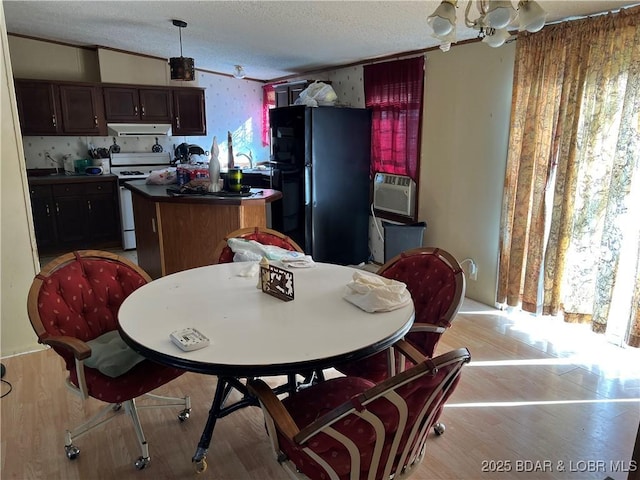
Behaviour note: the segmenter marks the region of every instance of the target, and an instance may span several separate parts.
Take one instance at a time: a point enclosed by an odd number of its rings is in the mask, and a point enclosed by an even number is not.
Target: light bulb
[[[494,48],[502,46],[510,36],[510,35],[507,29],[496,29],[492,35],[487,35],[483,38],[482,42]]]
[[[516,17],[516,13],[510,1],[496,1],[490,2],[490,6],[488,11],[485,16],[485,21],[488,26],[498,29],[507,27],[511,21]]]
[[[547,12],[542,9],[539,4],[532,0],[521,0],[519,4],[519,31],[525,30],[533,33],[542,29],[545,23]]]
[[[434,36],[441,37],[446,36],[452,32],[454,28],[456,20],[455,9],[454,5],[447,0],[443,0],[441,4],[437,8],[427,19],[427,24],[430,25],[434,32]]]
[[[449,20],[438,17],[436,17],[433,21],[432,25],[431,25],[433,29],[435,34],[439,36],[445,36],[451,32],[453,28],[453,26]]]

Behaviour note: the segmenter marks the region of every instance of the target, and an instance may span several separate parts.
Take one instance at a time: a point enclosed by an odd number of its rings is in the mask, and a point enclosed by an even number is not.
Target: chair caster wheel
[[[194,461],[195,467],[195,472],[198,474],[204,473],[207,469],[208,466],[205,458],[200,459],[202,460]]]
[[[191,410],[190,408],[186,409],[185,409],[180,412],[177,417],[180,422],[183,422],[190,418],[190,414]]]
[[[74,460],[79,456],[80,452],[79,448],[72,444],[70,445],[65,445],[65,453],[69,460]]]
[[[142,457],[142,456],[138,458],[134,464],[137,470],[142,470],[147,467],[150,461],[150,457]]]
[[[120,411],[122,409],[122,405],[121,403],[117,403],[113,405],[112,410],[115,412]]]
[[[445,433],[445,425],[442,423],[439,422],[434,425],[434,430],[435,434],[439,436]]]

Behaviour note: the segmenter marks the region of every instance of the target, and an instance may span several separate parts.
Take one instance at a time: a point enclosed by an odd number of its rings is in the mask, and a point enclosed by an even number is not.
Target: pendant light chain
[[[180,25],[179,29],[179,33],[180,49],[180,56],[183,57],[182,41],[181,34],[182,28]]]

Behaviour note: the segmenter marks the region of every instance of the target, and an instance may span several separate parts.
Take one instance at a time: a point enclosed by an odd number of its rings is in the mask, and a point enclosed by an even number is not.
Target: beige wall
[[[96,49],[78,48],[54,43],[13,36],[8,36],[11,55],[11,61],[14,77],[50,80],[94,82],[99,81],[98,60]]]
[[[27,293],[32,280],[39,269],[28,198],[25,164],[19,130],[7,36],[3,9],[0,8],[0,18],[2,51],[0,89],[1,128],[0,185],[0,260],[1,316],[0,321],[1,331],[0,354],[5,356],[39,347],[27,316],[26,303]]]
[[[171,80],[169,66],[167,60],[158,59],[100,48],[98,48],[98,59],[100,74],[100,81],[106,83],[121,83],[145,85],[180,86],[184,86],[185,82]],[[198,76],[197,74],[194,81],[187,82],[186,86],[194,87],[198,87]]]
[[[418,220],[428,222],[423,245],[445,248],[460,261],[471,257],[478,266],[477,280],[467,281],[467,297],[491,306],[495,305],[500,211],[506,161],[515,52],[515,42],[496,49],[481,43],[453,45],[449,52],[431,51],[426,54],[424,112],[422,140],[418,214]],[[362,65],[329,72],[328,78],[338,95],[339,102],[356,107],[364,107],[364,94],[362,82]],[[376,262],[383,262],[383,242],[372,220],[370,230],[370,247]]]
[[[427,54],[419,202],[419,218],[428,222],[425,238],[425,245],[439,246],[448,250],[459,260],[469,257],[474,259],[478,267],[477,281],[467,281],[467,296],[490,306],[495,305],[500,214],[507,152],[515,47],[514,43],[495,49],[480,43],[453,46],[449,52],[434,51]]]

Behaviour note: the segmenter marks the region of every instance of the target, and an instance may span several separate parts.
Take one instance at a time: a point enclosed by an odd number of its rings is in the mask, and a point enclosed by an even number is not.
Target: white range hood
[[[107,125],[110,136],[126,137],[130,136],[134,136],[138,137],[143,136],[166,136],[171,135],[171,124],[147,124],[109,123]]]

